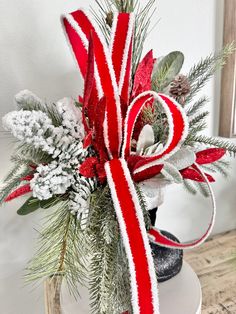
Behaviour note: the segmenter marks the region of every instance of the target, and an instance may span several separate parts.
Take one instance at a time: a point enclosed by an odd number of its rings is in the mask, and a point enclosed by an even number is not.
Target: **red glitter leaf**
[[[21,178],[20,181],[31,181],[33,178],[34,177],[33,174],[30,174],[26,176]]]
[[[89,42],[88,55],[87,73],[86,71],[85,83],[83,101],[84,107],[87,107],[89,104],[90,96],[93,88],[94,82],[94,50],[93,39],[91,35]]]
[[[152,86],[151,79],[155,60],[153,57],[153,52],[151,49],[146,55],[140,63],[135,74],[134,83],[132,93],[132,99],[133,99],[141,93],[145,91],[151,90],[151,84]],[[142,117],[142,112],[138,117],[134,130],[133,138],[137,140],[139,136],[140,132],[144,125],[144,123]],[[152,99],[151,101],[147,103],[146,107],[151,106],[152,106],[153,102]]]
[[[92,143],[92,131],[90,131],[86,136],[84,139],[83,144],[83,148],[85,149],[91,145]]]
[[[99,180],[100,183],[102,184],[106,182],[106,174],[104,166],[104,164],[100,163],[101,164],[97,164],[96,167],[97,176]]]
[[[95,138],[93,142],[93,145],[99,156],[100,161],[104,161],[108,160],[106,149],[104,141],[103,125],[105,117],[105,113],[107,101],[106,97],[103,97],[99,102],[96,108],[95,114],[94,125],[95,134]]]
[[[96,175],[95,167],[98,162],[98,159],[95,157],[88,157],[81,165],[79,169],[79,173],[85,177],[90,178],[95,177]]]
[[[83,104],[84,101],[82,96],[78,96],[78,100],[80,104]]]
[[[220,159],[226,154],[226,150],[223,148],[210,148],[196,153],[196,158],[197,156],[196,162],[201,165],[203,164],[207,164],[215,162]]]
[[[205,181],[201,174],[196,170],[192,168],[187,168],[180,171],[180,172],[183,178],[186,179],[192,180],[198,182],[205,182]],[[210,175],[205,173],[206,177],[208,178],[209,182],[215,182],[215,179]]]
[[[94,76],[94,47],[92,35],[90,35],[88,54],[88,63],[86,75],[85,80],[84,90],[83,103],[82,114],[83,112],[83,122],[86,132],[89,132],[89,128],[93,127],[95,117],[94,116],[95,107],[96,107],[98,100],[98,98],[94,83],[95,83]],[[87,115],[88,119],[87,121],[86,117]]]
[[[143,160],[143,157],[138,155],[131,155],[129,156],[127,161],[130,172],[134,172],[132,171],[134,170],[136,165],[139,161]]]
[[[4,201],[4,202],[8,202],[14,199],[24,195],[30,192],[31,192],[30,184],[26,184],[26,185],[20,187],[14,191],[10,194],[8,196]]]
[[[151,78],[153,70],[153,68],[155,60],[153,57],[153,52],[151,49],[143,59],[138,66],[136,73],[135,72],[134,82],[132,94],[132,98],[134,98],[141,93],[148,90],[151,90]]]

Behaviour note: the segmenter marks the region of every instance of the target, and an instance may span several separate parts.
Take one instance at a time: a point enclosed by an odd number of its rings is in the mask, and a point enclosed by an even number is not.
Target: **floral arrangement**
[[[182,249],[195,247],[203,242],[212,230],[215,214],[215,202],[211,184],[214,180],[213,174],[219,172],[226,176],[229,164],[225,157],[226,153],[236,154],[236,146],[226,141],[202,135],[209,112],[203,109],[207,101],[206,96],[196,100],[195,96],[218,68],[224,65],[227,58],[235,49],[231,43],[219,53],[202,60],[185,75],[181,73],[184,56],[179,50],[156,59],[151,51],[142,58],[143,47],[154,8],[155,0],[150,0],[143,8],[137,0],[104,0],[97,1],[98,9],[89,13],[79,10],[62,17],[63,28],[84,80],[84,94],[76,100],[65,98],[52,105],[46,104],[39,98],[29,91],[20,92],[15,98],[18,109],[3,116],[3,125],[19,142],[12,159],[15,165],[6,178],[0,193],[0,203],[8,202],[24,195],[29,197],[17,212],[20,216],[42,209],[46,214],[46,221],[40,235],[40,248],[27,267],[26,279],[32,280],[56,276],[66,279],[72,294],[78,295],[78,282],[89,285],[92,313],[159,313],[158,285],[149,241],[166,247]],[[193,194],[199,192],[212,198],[212,216],[208,229],[202,237],[192,243],[179,243],[166,237],[152,225],[148,211],[161,204],[163,187],[168,184],[182,184]]]

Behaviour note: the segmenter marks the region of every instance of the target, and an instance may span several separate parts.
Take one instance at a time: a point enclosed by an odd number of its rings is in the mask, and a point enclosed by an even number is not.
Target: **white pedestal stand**
[[[183,267],[180,273],[175,277],[170,280],[159,285],[160,307],[160,314],[201,314],[201,310],[202,298],[201,288],[199,280],[197,276],[190,266],[184,261]]]
[[[183,267],[181,271],[177,276],[166,282],[159,284],[160,310],[160,314],[201,314],[201,310],[202,296],[200,283],[195,273],[189,265],[184,261]],[[81,293],[81,299],[76,302],[71,297],[66,289],[62,286],[62,294],[61,305],[63,310],[63,314],[89,314],[89,297],[85,288]]]

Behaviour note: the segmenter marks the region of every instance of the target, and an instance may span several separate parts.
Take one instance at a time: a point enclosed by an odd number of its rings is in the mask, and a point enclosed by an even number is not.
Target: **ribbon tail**
[[[201,245],[208,238],[211,233],[214,226],[215,219],[216,215],[216,203],[213,191],[209,181],[207,177],[204,173],[198,166],[197,164],[194,164],[196,169],[197,169],[203,178],[207,185],[209,190],[211,199],[212,207],[212,213],[209,225],[205,233],[198,239],[194,241],[185,243],[178,243],[164,236],[158,229],[154,228],[152,228],[149,232],[149,237],[150,241],[155,243],[161,246],[170,248],[179,249],[192,249]]]
[[[132,305],[134,314],[159,314],[159,306],[157,282],[155,270],[150,246],[145,226],[142,209],[139,203],[139,199],[127,165],[125,159],[113,159],[105,164],[105,168],[110,189],[122,237],[128,260],[131,279]]]

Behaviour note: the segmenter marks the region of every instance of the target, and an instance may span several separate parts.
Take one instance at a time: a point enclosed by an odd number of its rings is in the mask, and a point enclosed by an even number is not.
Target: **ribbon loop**
[[[169,127],[169,131],[168,138],[161,152],[155,155],[149,156],[141,156],[138,165],[134,171],[134,174],[141,173],[149,168],[154,167],[161,164],[161,162],[168,158],[176,152],[184,141],[187,135],[188,129],[188,123],[186,115],[183,110],[181,106],[175,101],[168,96],[151,91],[148,91],[141,94],[135,98],[129,107],[126,117],[125,121],[124,130],[124,143],[122,149],[122,155],[124,158],[128,158],[130,154],[131,141],[134,128],[137,118],[141,111],[150,100],[155,100],[159,102],[162,106],[166,115]]]
[[[79,10],[69,14],[65,15],[62,20],[68,37],[71,43],[75,55],[83,76],[85,77],[86,73],[88,58],[88,52],[89,42],[92,33],[93,46],[93,50],[95,61],[94,75],[99,99],[104,96],[109,100],[107,103],[107,112],[104,123],[106,132],[105,142],[110,158],[115,158],[119,156],[122,140],[122,123],[121,108],[118,85],[117,85],[115,73],[110,53],[106,43],[98,28],[93,24],[88,16],[85,12]],[[83,54],[80,57],[80,48]],[[109,126],[112,120],[112,127]]]

